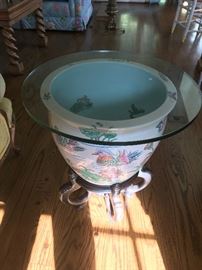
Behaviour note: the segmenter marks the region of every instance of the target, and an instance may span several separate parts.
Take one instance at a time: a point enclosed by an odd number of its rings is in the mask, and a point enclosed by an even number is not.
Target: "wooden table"
[[[2,33],[4,41],[9,58],[9,69],[11,73],[15,75],[22,74],[24,70],[23,64],[18,54],[18,49],[16,45],[16,40],[14,36],[14,31],[12,25],[24,17],[30,14],[30,13],[35,12],[36,20],[37,31],[39,38],[41,46],[47,46],[48,39],[45,33],[45,28],[43,18],[41,4],[42,6],[42,0],[0,0],[0,25],[2,28]]]

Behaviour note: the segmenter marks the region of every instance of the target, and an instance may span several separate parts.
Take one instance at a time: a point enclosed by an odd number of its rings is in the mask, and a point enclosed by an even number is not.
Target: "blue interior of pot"
[[[62,70],[55,76],[51,84],[51,93],[56,102],[65,109],[82,116],[99,120],[126,120],[142,116],[150,113],[160,107],[167,97],[167,91],[166,86],[159,76],[155,74],[148,69],[146,67],[125,62],[105,60],[96,60],[98,61],[86,62],[80,62]]]

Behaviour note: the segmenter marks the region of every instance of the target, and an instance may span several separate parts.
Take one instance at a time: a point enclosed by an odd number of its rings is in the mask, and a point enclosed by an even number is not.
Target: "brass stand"
[[[112,185],[106,186],[102,185],[98,185],[90,183],[80,177],[72,170],[70,170],[69,177],[69,181],[64,184],[60,187],[59,192],[60,199],[64,204],[68,204],[79,207],[83,207],[88,201],[89,197],[92,193],[103,196],[105,201],[106,209],[110,219],[115,220],[120,220],[123,218],[125,205],[122,202],[120,197],[121,193],[126,197],[131,197],[135,193],[143,189],[148,186],[151,180],[152,176],[150,171],[144,169],[140,169],[139,172],[129,179],[121,183],[117,183]]]
[[[123,33],[126,31],[123,29],[117,28],[116,21],[116,16],[118,12],[117,3],[117,1],[115,0],[108,0],[108,1],[105,12],[106,12],[106,13],[109,17],[108,16],[108,21],[106,25],[106,30],[111,31],[117,31],[117,30],[122,32]]]

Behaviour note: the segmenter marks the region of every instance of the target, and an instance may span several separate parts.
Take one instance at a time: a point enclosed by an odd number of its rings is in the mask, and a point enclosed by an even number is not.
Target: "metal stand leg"
[[[116,184],[111,187],[111,193],[104,194],[104,196],[106,207],[107,212],[112,220],[117,221],[122,220],[124,213],[124,206],[121,200],[121,198],[120,194],[121,190],[119,186],[119,184]]]
[[[143,189],[148,186],[151,180],[151,171],[141,169],[139,172],[137,177],[131,178],[132,184],[126,188],[117,183],[109,187],[108,191],[97,192],[104,197],[106,206],[107,213],[108,213],[111,220],[117,221],[122,220],[124,213],[124,204],[121,198],[121,193],[124,193],[125,196],[130,197],[135,193]],[[77,183],[79,177],[71,170],[69,177],[70,181],[66,183],[61,187],[59,191],[60,195],[60,199],[63,203],[68,204],[68,203],[75,206],[83,206],[87,202],[89,197],[89,193],[86,189],[82,187]],[[77,191],[82,191],[82,194],[75,196]],[[142,180],[141,182],[137,183],[137,178],[141,178]],[[95,192],[97,191],[92,191]]]
[[[135,183],[138,177],[139,178],[143,179],[142,180],[141,182],[137,184],[137,183],[131,185],[125,189],[123,190],[120,189],[119,184],[113,185],[111,189],[111,193],[105,194],[104,195],[105,202],[106,204],[107,213],[109,214],[110,218],[116,221],[122,220],[124,213],[124,207],[125,207],[121,199],[121,197],[120,193],[123,192],[126,197],[131,197],[137,192],[142,190],[147,187],[150,183],[152,178],[151,172],[150,171],[145,169],[141,169],[138,174],[137,178],[133,178]]]
[[[120,195],[104,194],[104,197],[106,206],[106,210],[111,220],[117,221],[122,220],[124,212],[124,207],[122,201],[121,203]]]
[[[76,183],[76,180],[77,176],[72,170],[69,177],[69,179],[70,181],[62,185],[59,190],[60,199],[63,203],[67,204],[68,203],[71,205],[77,206],[81,206],[85,204],[88,201],[89,195],[88,191],[86,190]],[[73,196],[76,191],[82,191],[81,195],[73,197]]]

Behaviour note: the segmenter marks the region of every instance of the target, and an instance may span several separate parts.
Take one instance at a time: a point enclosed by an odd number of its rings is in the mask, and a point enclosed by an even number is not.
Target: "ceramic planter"
[[[177,99],[177,92],[172,82],[165,76],[159,72],[144,65],[132,62],[113,59],[94,59],[79,61],[62,67],[49,74],[42,83],[40,94],[44,104],[49,111],[49,120],[50,124],[54,129],[63,130],[70,138],[63,137],[54,133],[53,135],[56,144],[66,161],[78,175],[88,182],[98,185],[110,185],[123,182],[130,178],[140,170],[151,156],[156,148],[159,142],[155,142],[129,145],[127,143],[146,139],[150,133],[150,137],[156,138],[160,137],[164,130],[166,123],[167,116],[174,107]]]

